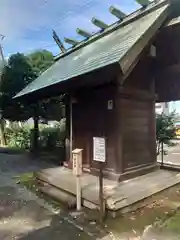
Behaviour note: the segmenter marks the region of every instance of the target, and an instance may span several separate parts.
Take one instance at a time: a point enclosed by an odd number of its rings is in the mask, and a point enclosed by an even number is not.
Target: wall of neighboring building
[[[163,114],[168,115],[170,111],[169,110],[169,103],[165,103],[167,102],[163,103],[156,103],[155,105],[155,109],[157,114]]]

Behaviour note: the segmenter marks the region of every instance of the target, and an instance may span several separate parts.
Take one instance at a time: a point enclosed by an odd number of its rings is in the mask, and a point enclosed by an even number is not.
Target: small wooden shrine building
[[[83,148],[83,169],[94,174],[97,172],[97,163],[93,161],[93,137],[106,137],[107,159],[104,170],[104,175],[108,177],[120,180],[125,177],[130,177],[150,171],[157,166],[156,159],[156,146],[155,101],[180,100],[180,21],[178,17],[180,7],[177,1],[158,0],[150,3],[133,13],[127,16],[120,17],[120,10],[118,16],[119,20],[111,26],[107,26],[100,22],[100,24],[104,29],[98,33],[79,43],[72,40],[73,47],[65,52],[56,57],[56,63],[19,93],[16,97],[20,98],[26,98],[30,101],[37,101],[43,98],[60,95],[65,92],[66,96],[66,107],[67,139],[66,166],[71,168],[71,150],[75,148]]]

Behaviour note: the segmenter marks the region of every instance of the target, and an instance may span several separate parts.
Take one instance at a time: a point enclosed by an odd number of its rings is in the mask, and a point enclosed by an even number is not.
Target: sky
[[[7,57],[13,53],[20,52],[29,52],[35,49],[45,48],[51,51],[55,54],[59,52],[57,47],[52,38],[52,29],[55,29],[62,41],[64,37],[72,37],[79,39],[76,33],[76,28],[78,27],[83,28],[90,32],[93,32],[98,30],[91,22],[91,18],[95,16],[108,23],[114,23],[117,19],[109,13],[108,9],[112,5],[116,6],[126,13],[130,13],[141,6],[134,0],[30,0],[0,0],[0,34],[6,35],[2,43],[5,56]]]
[[[113,5],[119,8],[127,14],[132,12],[141,7],[135,0],[30,0],[0,0],[0,34],[2,34],[6,37],[1,42],[6,59],[12,54],[18,52],[28,53],[38,49],[46,49],[50,51],[55,55],[59,53],[59,50],[52,37],[52,28],[56,31],[61,40],[65,37],[71,37],[80,40],[82,39],[76,33],[76,28],[79,27],[91,32],[95,32],[99,30],[91,22],[92,17],[97,17],[109,24],[114,22],[117,20],[114,16],[110,14],[108,10],[111,5]],[[170,110],[173,109],[180,113],[180,103],[170,103]],[[67,43],[65,47],[68,47]]]

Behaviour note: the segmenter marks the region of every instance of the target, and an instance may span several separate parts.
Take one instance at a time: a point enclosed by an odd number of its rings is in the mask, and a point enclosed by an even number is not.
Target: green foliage
[[[59,97],[55,97],[44,100],[39,102],[39,106],[38,113],[41,118],[47,120],[55,120],[59,121],[62,117],[62,105],[61,96]],[[37,77],[40,75],[51,66],[54,62],[53,54],[50,52],[46,50],[38,50],[28,55],[28,58],[31,64],[33,71],[36,75]]]
[[[4,92],[12,97],[13,96],[18,92],[21,90],[34,79],[35,75],[32,70],[31,64],[29,60],[24,54],[18,53],[11,55],[11,56],[8,61],[7,65],[4,70],[1,83],[1,91]]]
[[[65,123],[61,123],[61,125],[58,125],[54,127],[48,127],[41,130],[40,129],[39,138],[39,143],[41,147],[46,149],[49,150],[53,150],[55,148],[64,147],[65,135]]]
[[[3,72],[0,84],[0,102],[2,113],[2,118],[4,118],[12,120],[18,120],[16,121],[23,119],[25,120],[29,118],[28,109],[21,103],[12,100],[13,96],[20,91],[35,78],[35,75],[32,70],[30,62],[27,57],[23,54],[17,53],[18,54],[13,54],[9,59],[7,64],[3,70]]]
[[[26,127],[25,126],[21,127],[17,125],[12,126],[14,127],[7,128],[5,129],[5,133],[7,141],[7,145],[10,147],[17,148],[25,149],[29,149],[30,145],[30,128]]]
[[[40,108],[39,112],[41,119],[45,120],[53,120],[60,121],[64,116],[64,106],[62,102],[62,96],[57,96],[59,97],[55,97],[44,100],[40,102],[40,104],[41,110]]]
[[[58,124],[53,127],[45,127],[41,125],[40,127],[39,138],[39,145],[41,149],[44,149],[48,151],[51,151],[57,148],[61,148],[64,147],[65,133],[65,121],[60,121],[62,122]],[[31,143],[32,139],[31,136],[33,131],[32,130],[28,125],[24,124],[20,127],[18,123],[14,123],[10,125],[12,126],[11,127],[5,128],[5,134],[7,141],[7,145],[10,147],[17,148],[28,149],[31,147],[32,141]]]
[[[43,72],[49,68],[53,63],[54,62],[53,55],[52,53],[46,50],[40,50],[36,51],[28,55],[29,60],[30,60],[33,71],[36,75],[37,76],[39,76]]]
[[[33,116],[33,107],[28,105],[23,102],[19,102],[12,100],[13,96],[14,96],[26,86],[30,83],[45,70],[52,65],[53,61],[53,57],[52,53],[45,50],[40,50],[27,55],[25,55],[20,53],[14,54],[10,57],[6,66],[4,67],[2,77],[0,84],[0,103],[2,111],[2,118],[8,119],[13,121],[17,121],[26,120]]]
[[[161,114],[160,116],[159,113],[156,117],[156,132],[157,150],[157,154],[159,154],[160,148],[161,143],[166,144],[170,146],[172,145],[172,141],[176,136],[175,118],[175,113],[172,113],[168,115]]]
[[[52,65],[54,61],[52,53],[45,50],[39,50],[32,53],[25,55],[20,53],[14,54],[10,57],[6,65],[3,70],[2,79],[0,83],[0,104],[2,112],[2,119],[7,119],[11,121],[27,121],[31,116],[34,120],[35,115],[39,119],[56,120],[60,120],[62,117],[62,110],[61,97],[52,98],[36,103],[35,105],[27,103],[23,100],[19,101],[13,99],[14,96],[25,87]],[[36,128],[34,132],[34,142],[37,143],[38,132],[38,128]],[[19,146],[19,140],[17,143]],[[16,142],[10,144],[12,145]],[[2,132],[2,136],[4,135]]]

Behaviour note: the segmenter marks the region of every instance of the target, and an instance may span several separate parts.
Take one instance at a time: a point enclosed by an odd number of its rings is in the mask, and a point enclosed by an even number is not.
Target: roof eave
[[[139,57],[149,43],[150,45],[152,40],[158,32],[158,30],[163,24],[168,16],[169,8],[167,8],[161,15],[157,20],[145,33],[136,43],[135,45],[131,47],[131,48],[128,52],[119,62],[122,72],[124,76],[124,80],[127,77],[134,68],[135,67],[137,62],[138,62]]]
[[[65,53],[61,53],[61,54],[56,56],[54,59],[57,61],[62,58],[74,52],[79,49],[84,47],[84,46],[88,45],[97,40],[115,31],[120,28],[125,26],[125,25],[129,24],[134,21],[157,9],[162,6],[166,5],[171,1],[169,0],[162,0],[162,1],[154,6],[153,6],[146,10],[144,10],[144,8],[139,9],[128,16],[122,21],[118,21],[109,26],[104,32],[100,33],[99,32],[94,34],[89,40],[84,40],[79,44],[75,47],[68,49]],[[150,4],[154,4],[153,2]],[[138,14],[136,13],[141,12]],[[130,17],[133,16],[134,14],[134,17]],[[139,11],[143,10],[142,11],[142,12]]]

